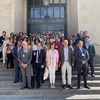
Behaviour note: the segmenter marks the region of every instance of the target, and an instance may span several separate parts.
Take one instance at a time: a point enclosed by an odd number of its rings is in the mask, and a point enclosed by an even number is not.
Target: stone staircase
[[[21,82],[17,83],[13,83],[14,79],[14,69],[7,69],[3,67],[0,67],[0,100],[30,100],[100,100],[100,94],[99,96],[100,92],[100,57],[97,56],[95,60],[95,76],[96,74],[95,78],[91,78],[91,76],[88,77],[88,84],[91,88],[90,90],[83,88],[82,88],[78,90],[76,89],[77,87],[77,80],[76,73],[77,73],[75,68],[73,68],[73,75],[72,84],[74,88],[73,90],[66,89],[62,89],[62,85],[61,74],[60,72],[56,72],[57,76],[56,74],[56,89],[50,89],[49,86],[49,80],[47,80],[46,79],[45,84],[42,85],[41,89],[36,89],[30,90],[26,89],[24,90],[20,90],[20,88],[22,84]],[[81,83],[81,86],[83,86],[83,80]],[[1,66],[1,62],[0,64]]]

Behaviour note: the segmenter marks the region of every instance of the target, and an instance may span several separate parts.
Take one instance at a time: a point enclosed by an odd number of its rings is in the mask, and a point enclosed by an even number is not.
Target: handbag
[[[45,70],[43,79],[46,80],[49,76],[49,70],[46,66]]]

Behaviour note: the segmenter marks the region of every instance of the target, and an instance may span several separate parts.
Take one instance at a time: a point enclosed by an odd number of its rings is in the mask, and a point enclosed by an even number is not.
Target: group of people
[[[55,74],[57,70],[61,70],[62,84],[62,88],[64,89],[68,87],[69,89],[73,89],[72,84],[72,69],[74,66],[77,70],[77,84],[78,82],[77,88],[80,89],[81,74],[82,76],[83,74],[84,86],[84,87],[90,89],[90,88],[87,84],[87,78],[89,73],[91,75],[91,77],[95,77],[94,72],[94,58],[96,53],[95,52],[95,48],[93,44],[91,43],[91,39],[88,35],[88,32],[86,31],[80,31],[80,33],[79,34],[76,30],[73,35],[69,33],[68,35],[68,39],[65,39],[64,37],[64,33],[63,31],[59,31],[58,34],[50,33],[36,33],[38,34],[31,33],[28,35],[25,33],[21,32],[18,34],[14,34],[13,31],[10,35],[10,37],[7,36],[6,31],[4,31],[3,30],[2,35],[0,38],[0,57],[3,58],[3,67],[7,62],[7,69],[14,68],[15,70],[15,78],[14,83],[19,82],[20,80],[20,74],[21,72],[22,80],[23,84],[21,88],[22,89],[26,88],[26,86],[30,89],[34,88],[35,84],[35,78],[36,80],[36,87],[38,90],[41,86],[41,83],[44,83],[44,78],[45,68],[47,67],[49,70],[50,88],[55,88],[55,84],[56,74]],[[67,80],[69,81],[66,81],[66,71],[67,73]],[[92,70],[89,72],[89,67]]]

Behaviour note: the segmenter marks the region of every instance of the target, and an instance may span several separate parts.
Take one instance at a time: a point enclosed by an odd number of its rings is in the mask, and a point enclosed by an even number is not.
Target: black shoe
[[[14,81],[14,83],[20,82],[18,81]]]
[[[66,89],[66,85],[62,85],[62,88],[65,89]]]
[[[22,90],[26,88],[23,86],[19,89]]]
[[[90,87],[89,86],[85,86],[85,88],[90,89]]]
[[[68,85],[69,90],[70,89],[74,89],[73,88],[71,85]]]
[[[93,75],[92,73],[91,77],[95,77],[94,73]]]

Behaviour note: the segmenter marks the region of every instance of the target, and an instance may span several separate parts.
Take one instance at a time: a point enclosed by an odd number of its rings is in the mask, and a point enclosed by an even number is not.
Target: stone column
[[[72,33],[73,34],[75,30],[79,29],[78,28],[78,13],[77,4],[77,0],[67,0],[67,25],[68,33]]]

